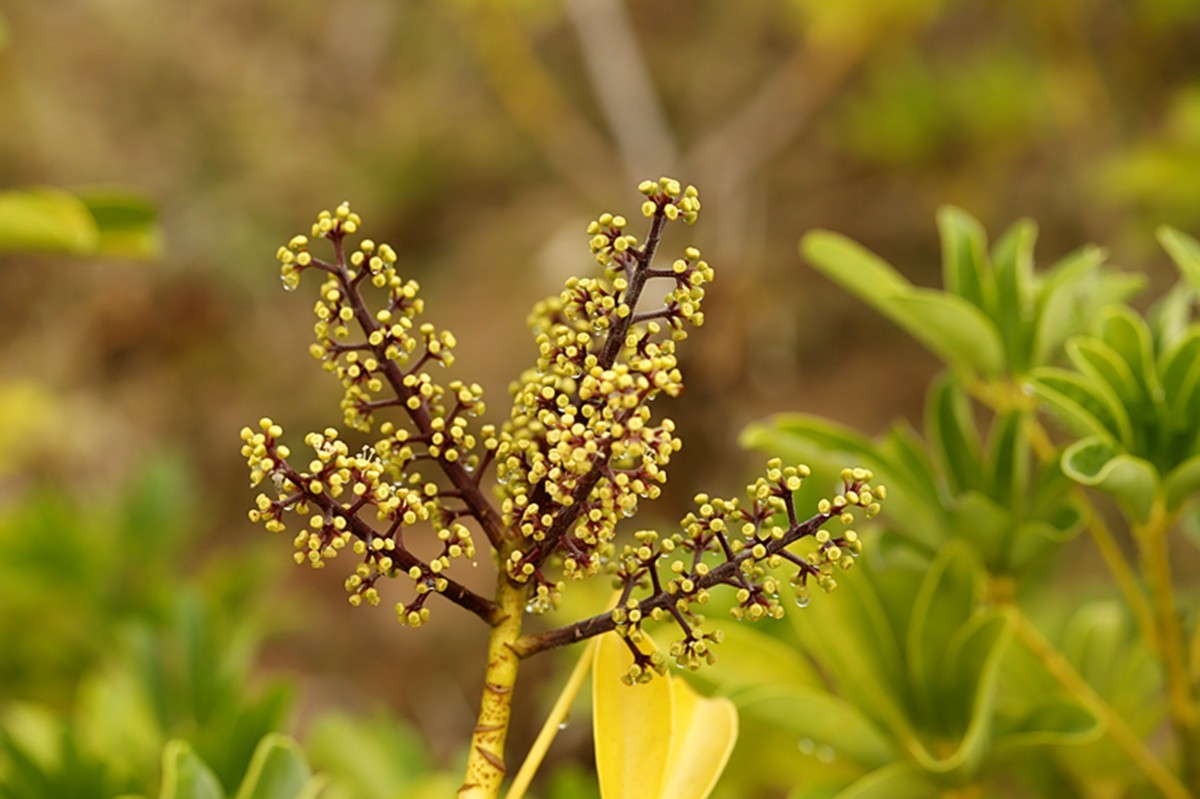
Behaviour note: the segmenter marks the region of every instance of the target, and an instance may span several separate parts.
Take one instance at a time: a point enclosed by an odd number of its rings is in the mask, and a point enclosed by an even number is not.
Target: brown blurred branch
[[[673,173],[678,154],[670,128],[655,90],[654,83],[638,42],[636,31],[622,0],[565,0],[564,8],[576,31],[582,58],[606,121],[615,139],[629,178],[635,181]]]
[[[525,33],[515,21],[506,3],[484,0],[476,3],[453,3],[455,20],[473,48],[485,76],[510,116],[531,138],[563,178],[587,197],[595,197],[615,172],[614,156],[607,144],[586,121],[579,116],[535,53]]]

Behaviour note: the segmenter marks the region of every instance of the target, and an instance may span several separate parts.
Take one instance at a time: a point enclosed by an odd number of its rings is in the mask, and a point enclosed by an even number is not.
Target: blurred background
[[[0,362],[0,721],[37,738],[62,727],[96,739],[96,707],[117,689],[158,693],[135,701],[164,735],[208,730],[213,759],[229,737],[277,727],[317,735],[339,714],[395,713],[413,724],[404,749],[427,768],[453,770],[473,721],[484,636],[471,619],[440,605],[426,630],[399,629],[387,608],[353,611],[342,598],[341,573],[292,569],[288,548],[244,520],[251,499],[236,432],[266,414],[296,435],[340,422],[339,389],[308,357],[313,284],[282,293],[273,251],[325,208],[350,199],[368,235],[395,245],[406,273],[422,283],[429,319],[460,340],[455,376],[483,384],[496,422],[506,413],[506,385],[534,356],[524,320],[531,305],[592,265],[583,228],[603,209],[638,217],[637,181],[665,174],[698,186],[705,206],[696,228],[669,233],[666,253],[696,244],[717,270],[702,329],[683,348],[687,394],[670,405],[686,445],[656,512],[668,525],[695,491],[734,492],[755,465],[735,444],[742,425],[773,411],[812,411],[876,434],[897,416],[918,417],[934,358],[800,262],[795,242],[808,229],[825,226],[859,239],[921,285],[939,281],[936,207],[953,202],[979,217],[994,237],[1020,216],[1038,220],[1042,265],[1089,241],[1105,245],[1118,266],[1149,273],[1152,297],[1173,275],[1152,237],[1161,222],[1200,233],[1200,4],[1193,0],[765,0],[756,3],[668,0],[447,0],[437,3],[349,0],[302,5],[280,0],[8,0],[0,13],[0,187],[121,188],[147,200],[158,216],[157,243],[138,259],[8,255],[2,262],[5,335]],[[530,664],[512,751],[523,752],[571,654]],[[124,768],[105,766],[114,790],[147,789],[140,758],[158,746],[148,731]],[[558,757],[589,764],[587,729],[567,730]],[[230,775],[245,762],[241,750],[228,754]]]

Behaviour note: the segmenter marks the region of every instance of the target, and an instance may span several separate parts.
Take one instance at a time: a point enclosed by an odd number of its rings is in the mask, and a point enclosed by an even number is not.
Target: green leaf
[[[1145,401],[1144,390],[1123,356],[1102,340],[1092,336],[1079,336],[1067,341],[1066,350],[1069,358],[1079,371],[1096,381],[1102,382],[1108,386],[1117,400],[1127,407],[1136,407]]]
[[[305,743],[305,749],[313,766],[363,799],[382,799],[409,791],[414,781],[431,769],[430,758],[420,737],[406,725],[401,724],[383,714],[366,718],[338,713],[323,716],[315,723]]]
[[[929,799],[940,794],[939,787],[931,781],[928,775],[916,766],[905,762],[899,762],[876,770],[858,780],[835,795],[834,799]]]
[[[717,661],[695,673],[694,679],[712,687],[716,692],[732,698],[741,707],[743,693],[765,687],[817,687],[823,685],[823,679],[798,649],[751,625],[729,619],[711,619],[709,625],[724,636]]]
[[[1157,232],[1158,240],[1176,264],[1181,274],[1196,292],[1200,292],[1200,242],[1179,230],[1169,226],[1161,226]]]
[[[958,495],[949,505],[949,528],[958,539],[969,544],[985,561],[989,569],[995,572],[1004,572],[1014,532],[1014,514],[1010,508],[1000,505],[984,494],[971,490]]]
[[[1200,326],[1193,326],[1173,349],[1164,354],[1161,369],[1163,389],[1168,399],[1171,427],[1181,430],[1191,430],[1197,425],[1197,416],[1192,412],[1200,406]]]
[[[1153,465],[1141,458],[1119,452],[1108,442],[1097,437],[1090,437],[1081,440],[1066,449],[1062,458],[1062,468],[1067,475],[1083,485],[1095,487],[1115,498],[1131,517],[1143,523],[1148,520],[1153,503],[1159,487],[1159,476]]]
[[[842,454],[871,461],[876,461],[875,447],[869,439],[850,428],[817,416],[798,414],[778,414],[765,423],[752,423],[741,433],[740,442],[743,447],[771,451],[781,446],[787,446],[788,439],[799,439],[800,445],[796,449],[801,451],[813,449]]]
[[[857,706],[881,727],[900,737],[910,734],[907,716],[908,693],[899,641],[868,575],[870,567],[865,565],[838,576],[838,587],[831,597],[819,597],[803,610],[785,614],[797,633],[804,648],[845,697]]]
[[[937,220],[941,241],[943,264],[943,280],[946,290],[970,302],[982,311],[990,315],[994,309],[995,289],[988,257],[986,233],[978,220],[962,209],[951,206],[942,206],[937,213]]]
[[[100,255],[138,259],[152,259],[161,256],[162,244],[155,207],[143,196],[126,190],[111,188],[92,188],[77,190],[76,194],[91,214],[98,232],[95,253]]]
[[[1034,318],[1033,299],[1033,260],[1038,231],[1036,224],[1027,218],[1016,223],[998,240],[993,249],[992,258],[996,289],[996,320],[1007,349],[1011,370],[1015,373],[1022,373],[1032,366],[1029,359],[1034,329],[1031,323]]]
[[[967,545],[961,542],[954,542],[944,547],[927,571],[911,610],[905,649],[909,678],[922,718],[941,736],[953,735],[955,731],[947,719],[948,708],[942,695],[944,689],[942,669],[950,642],[960,628],[972,617],[982,594],[982,577],[978,564]]]
[[[1005,572],[1018,574],[1027,568],[1038,563],[1044,554],[1069,540],[1080,530],[1085,518],[1081,510],[1076,505],[1064,505],[1063,518],[1055,519],[1053,523],[1039,519],[1027,520],[1020,523],[1013,532]]]
[[[1159,355],[1158,367],[1161,375],[1164,355],[1174,349],[1187,334],[1197,293],[1185,283],[1179,282],[1174,286],[1153,305],[1147,313],[1147,318],[1150,322],[1154,340],[1154,349]]]
[[[1021,514],[1028,485],[1030,465],[1030,451],[1028,429],[1029,415],[1023,411],[1014,410],[1001,413],[993,423],[989,438],[987,469],[992,488],[991,495],[1000,505],[1010,507],[1017,516]]]
[[[163,781],[159,799],[224,799],[225,795],[218,780],[211,770],[195,753],[187,742],[180,740],[172,740],[166,744],[163,755]]]
[[[85,255],[94,252],[99,239],[96,223],[85,204],[67,192],[46,188],[0,192],[0,254],[34,252],[76,255]]]
[[[891,319],[945,360],[956,367],[994,376],[1003,371],[1004,355],[999,335],[990,321],[977,307],[957,296],[940,292],[915,288],[882,259],[845,237],[825,231],[813,231],[801,240],[801,251],[814,267]]]
[[[800,241],[800,253],[819,271],[877,310],[888,316],[887,302],[895,295],[905,293],[912,289],[911,283],[881,258],[847,237],[829,231],[818,230],[807,233]]]
[[[1190,458],[1172,470],[1166,477],[1164,481],[1164,493],[1168,511],[1173,512],[1190,500],[1200,491],[1200,453]]]
[[[958,493],[968,490],[977,490],[984,487],[979,439],[967,395],[955,380],[943,376],[931,387],[927,402],[925,427],[933,448],[943,464],[946,478],[953,492]]]
[[[1050,412],[1078,436],[1094,435],[1115,442],[1131,445],[1133,436],[1128,414],[1106,383],[1098,382],[1077,373],[1054,367],[1040,367],[1029,374],[1030,384],[1037,395],[1049,408]]]
[[[947,771],[961,769],[972,771],[980,764],[988,748],[996,695],[996,682],[1002,657],[1013,633],[1011,619],[1005,611],[992,611],[976,615],[961,628],[950,642],[943,667],[946,690],[943,695],[950,711],[950,719],[961,732],[957,750],[946,756],[941,756],[935,761],[939,768]]]
[[[1101,311],[1100,322],[1101,337],[1128,365],[1131,372],[1138,381],[1139,395],[1144,397],[1144,405],[1151,406],[1162,404],[1164,400],[1154,357],[1151,332],[1143,318],[1127,306],[1109,306]]]
[[[868,768],[876,768],[895,761],[899,755],[890,739],[855,706],[822,688],[793,686],[781,687],[764,686],[743,695],[738,704],[744,716],[768,722],[773,729],[788,735],[790,739],[809,742],[816,746],[827,746],[837,759],[845,758]]]
[[[1005,752],[1022,748],[1034,748],[1077,745],[1094,741],[1103,734],[1104,729],[1098,718],[1077,702],[1066,699],[1051,699],[1036,705],[1020,718],[998,728],[994,737],[994,745],[997,752]]]
[[[621,681],[632,662],[630,652],[616,633],[601,635],[597,640],[593,670],[593,728],[598,779],[603,799],[643,799],[657,797],[665,780],[667,764],[671,749],[673,701],[669,679],[655,678],[647,683],[628,686]]]
[[[1106,259],[1106,252],[1092,245],[1074,251],[1062,259],[1042,276],[1036,292],[1038,297],[1034,339],[1032,347],[1031,366],[1044,366],[1066,338],[1080,328],[1077,310],[1085,284]]]
[[[979,309],[957,296],[927,289],[916,289],[908,293],[893,297],[889,304],[890,311],[888,315],[910,334],[951,366],[990,377],[998,376],[1004,372],[1006,358],[1002,342],[995,326]]]
[[[272,734],[263,738],[254,753],[247,773],[234,799],[295,799],[311,781],[312,773],[299,746],[291,739],[281,734]]]

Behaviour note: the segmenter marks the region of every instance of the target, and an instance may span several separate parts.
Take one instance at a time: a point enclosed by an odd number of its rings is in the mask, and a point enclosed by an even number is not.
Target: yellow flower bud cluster
[[[714,647],[721,638],[702,629],[704,619],[695,609],[709,602],[711,589],[722,584],[735,592],[731,615],[740,620],[779,619],[785,614],[780,597],[786,579],[778,576],[779,570],[789,564],[799,568],[792,581],[799,605],[808,604],[807,584],[811,580],[828,592],[836,586],[835,571],[850,568],[862,550],[862,540],[852,528],[836,533],[823,528],[834,516],[846,526],[853,522],[852,507],[874,516],[887,492],[882,486],[871,487],[872,474],[866,469],[847,469],[842,472],[843,492],[821,502],[816,515],[802,520],[796,514],[795,495],[811,472],[806,465],[784,466],[780,459],[769,460],[765,475],[748,486],[746,500],[717,498],[701,493],[695,497],[696,509],[684,517],[677,532],[665,538],[653,531],[641,531],[611,559],[610,570],[627,598],[636,590],[649,594],[639,602],[631,598],[612,612],[613,628],[636,644],[644,622],[664,620],[669,616],[682,630],[682,637],[670,647],[669,655],[679,666],[694,669],[715,660]],[[789,548],[810,537],[817,547],[803,557]]]
[[[692,246],[685,250],[684,258],[675,260],[671,270],[677,286],[664,297],[665,310],[661,313],[672,329],[672,335],[677,341],[686,338],[685,323],[697,327],[703,326],[704,315],[700,308],[705,295],[704,285],[713,281],[714,272],[710,265],[700,257],[700,251]]]
[[[657,498],[666,479],[666,465],[681,445],[671,419],[653,423],[648,405],[658,395],[678,396],[683,386],[675,348],[684,322],[702,323],[699,305],[713,269],[690,247],[673,270],[655,270],[649,262],[664,219],[694,220],[700,206],[696,190],[665,177],[642,192],[662,213],[657,215],[646,250],[639,250],[637,238],[627,233],[627,219],[606,212],[588,225],[589,247],[605,270],[603,277],[569,278],[559,296],[538,303],[529,320],[538,348],[537,363],[512,387],[513,409],[501,432],[496,457],[504,521],[534,545],[552,537],[565,575],[578,578],[595,573],[603,553],[608,551],[619,520],[636,512],[640,500]],[[659,311],[634,317],[641,290],[650,278],[667,278],[675,282]],[[512,577],[523,580],[535,577],[540,563],[518,550],[507,565]],[[672,329],[669,337],[658,319],[666,320]],[[535,546],[528,551],[542,558],[547,554]],[[568,523],[556,521],[574,514]]]
[[[622,270],[634,260],[633,255],[638,242],[637,238],[624,232],[627,222],[625,217],[608,213],[604,213],[590,223],[586,229],[589,236],[589,246],[598,263],[608,269]]]
[[[284,430],[268,418],[262,419],[257,433],[248,427],[242,430],[243,449],[254,485],[269,479],[275,489],[275,498],[259,493],[249,517],[273,532],[283,532],[286,512],[300,518],[301,526],[293,540],[295,562],[320,569],[347,548],[362,560],[344,583],[351,605],[377,605],[381,601],[375,584],[380,577],[398,577],[402,572],[415,581],[419,604],[426,593],[444,591],[449,583],[442,575],[456,558],[474,558],[475,546],[468,528],[446,520],[436,498],[438,486],[409,479],[410,486],[392,481],[388,464],[374,450],[365,450],[354,456],[334,428],[308,434],[304,441],[314,452],[306,470],[294,469],[287,461],[291,451],[278,442]],[[402,530],[421,523],[432,523],[442,547],[440,554],[426,563],[418,560],[403,547]],[[373,508],[383,533],[361,521],[366,508]]]
[[[647,217],[652,217],[661,212],[670,222],[679,219],[690,225],[696,221],[701,206],[696,188],[690,185],[685,188],[676,180],[667,177],[663,177],[656,181],[645,180],[637,188],[647,198],[642,205],[642,214]]]

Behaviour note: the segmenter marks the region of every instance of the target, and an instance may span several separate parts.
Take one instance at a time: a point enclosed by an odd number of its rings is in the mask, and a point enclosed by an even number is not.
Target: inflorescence
[[[405,576],[414,584],[413,598],[395,606],[399,620],[416,627],[428,619],[427,597],[438,593],[495,625],[499,607],[448,577],[453,561],[477,557],[472,525],[481,528],[502,570],[498,577],[526,587],[531,613],[555,607],[567,580],[609,572],[623,591],[615,610],[567,627],[526,636],[514,647],[522,656],[613,629],[626,640],[634,657],[630,680],[643,680],[663,668],[664,658],[641,653],[644,621],[673,619],[683,636],[668,652],[677,664],[691,668],[712,660],[717,634],[704,632],[694,606],[706,604],[711,588],[725,584],[735,592],[734,616],[753,620],[781,617],[781,572],[787,568],[798,603],[807,604],[811,586],[832,591],[838,570],[851,567],[863,544],[852,528],[835,534],[821,528],[834,517],[849,526],[855,506],[874,516],[885,493],[862,468],[842,472],[843,492],[820,503],[816,515],[801,520],[792,497],[810,470],[773,461],[743,501],[696,497],[697,507],[671,536],[645,530],[617,549],[617,525],[660,494],[668,463],[681,446],[671,419],[653,417],[649,404],[660,395],[676,397],[684,390],[676,348],[705,319],[701,307],[714,270],[689,246],[665,269],[653,263],[665,225],[671,221],[695,222],[701,207],[695,188],[665,177],[639,186],[650,227],[644,243],[628,232],[626,218],[606,212],[587,226],[589,246],[602,270],[598,276],[568,279],[561,294],[538,303],[528,321],[538,349],[537,362],[511,386],[512,412],[500,427],[478,423],[486,409],[479,385],[436,380],[430,370],[452,366],[456,339],[420,320],[424,305],[417,283],[400,275],[394,248],[365,238],[348,245],[363,223],[347,204],[319,215],[310,236],[332,244],[332,262],[312,255],[309,236],[297,235],[277,252],[284,288],[295,289],[304,270],[323,271],[310,353],[343,385],[341,408],[345,424],[368,439],[356,455],[333,427],[304,438],[313,455],[306,469],[292,463],[279,426],[268,418],[241,433],[252,484],[271,487],[259,495],[249,517],[280,533],[295,516],[295,560],[319,568],[348,550],[359,561],[345,583],[351,605],[379,605],[378,579]],[[432,529],[437,545],[417,548],[436,555],[418,556],[409,548],[405,533],[415,526]],[[480,490],[482,478],[495,466],[499,507]],[[662,287],[656,307],[638,310],[650,285]],[[817,545],[802,557],[788,548],[810,537]]]

